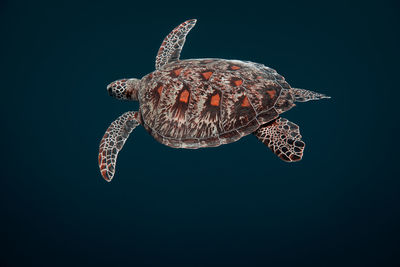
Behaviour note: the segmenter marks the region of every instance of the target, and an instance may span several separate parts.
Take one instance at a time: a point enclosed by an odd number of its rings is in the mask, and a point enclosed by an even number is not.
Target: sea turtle
[[[292,162],[301,160],[305,144],[301,139],[299,126],[279,116],[296,105],[292,102],[305,102],[329,97],[315,92],[291,87],[275,70],[261,64],[247,61],[212,58],[179,60],[180,54],[188,33],[194,26],[197,20],[193,19],[184,22],[175,28],[163,41],[156,57],[155,70],[139,80],[134,78],[117,80],[108,85],[107,89],[110,95],[118,99],[139,101],[140,105],[139,111],[128,111],[112,122],[101,140],[98,160],[101,173],[105,180],[110,181],[114,175],[117,156],[133,129],[141,124],[160,143],[175,148],[191,148],[214,147],[236,141],[245,136],[252,133],[284,161]]]

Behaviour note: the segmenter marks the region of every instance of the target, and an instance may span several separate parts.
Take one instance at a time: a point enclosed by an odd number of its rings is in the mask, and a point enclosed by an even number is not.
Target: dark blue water
[[[0,266],[348,266],[394,266],[399,263],[399,211],[398,144],[399,122],[398,116],[399,6],[395,1],[378,1],[314,3],[277,1],[229,3],[210,1],[157,3],[148,1],[142,3],[113,1],[103,4],[4,1],[0,3],[2,145],[0,191]],[[215,57],[256,61],[276,69],[292,86],[309,89],[330,95],[333,99],[299,104],[283,116],[300,126],[306,148],[304,159],[295,165],[282,162],[252,135],[235,143],[216,148],[193,150],[177,150],[159,144],[141,127],[136,129],[120,154],[115,179],[109,184],[100,177],[97,164],[98,144],[108,125],[123,112],[138,109],[137,103],[119,101],[109,97],[105,87],[111,81],[125,77],[140,77],[154,70],[155,55],[164,36],[178,24],[190,18],[198,18],[197,24],[188,37],[181,58]]]

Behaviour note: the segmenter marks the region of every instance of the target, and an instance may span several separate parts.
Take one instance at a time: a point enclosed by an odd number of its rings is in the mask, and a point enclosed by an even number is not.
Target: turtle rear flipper
[[[133,129],[137,127],[140,123],[139,112],[130,111],[125,113],[115,120],[109,127],[106,131],[100,143],[98,160],[100,171],[103,177],[106,181],[110,182],[114,176],[117,157],[119,152],[122,148]]]
[[[262,126],[256,130],[253,134],[262,142],[266,145],[280,158],[285,161],[290,162],[298,161],[302,159],[305,143],[301,139],[299,128],[297,125],[281,117]]]
[[[326,98],[327,99],[332,98],[329,96],[327,96],[323,94],[314,92],[309,90],[302,89],[296,88],[291,88],[290,91],[290,93],[294,99],[295,102],[306,102],[312,100],[318,100]]]

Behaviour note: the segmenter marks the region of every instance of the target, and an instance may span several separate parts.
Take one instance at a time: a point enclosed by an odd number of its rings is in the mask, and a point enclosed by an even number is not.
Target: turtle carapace
[[[123,79],[112,82],[107,88],[110,95],[118,99],[139,101],[140,106],[138,111],[128,111],[112,122],[101,140],[98,159],[101,174],[108,182],[114,177],[117,155],[135,126],[142,125],[158,142],[174,148],[191,148],[214,147],[236,141],[245,136],[252,133],[281,159],[288,162],[298,161],[302,158],[305,144],[302,140],[298,126],[279,115],[295,106],[294,102],[302,102],[330,97],[303,89],[293,88],[275,70],[258,63],[238,60],[229,60],[213,58],[180,60],[180,54],[188,33],[194,26],[197,20],[193,19],[180,24],[163,41],[157,55],[155,64],[156,70],[146,75],[141,79]]]

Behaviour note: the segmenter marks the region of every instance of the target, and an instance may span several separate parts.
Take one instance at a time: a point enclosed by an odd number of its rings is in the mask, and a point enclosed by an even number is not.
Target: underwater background
[[[399,1],[333,1],[329,2],[287,1],[244,1],[238,2],[196,1],[178,2],[126,1],[94,2],[64,1],[0,1],[0,16],[2,145],[0,191],[0,266],[400,266],[399,206],[400,202],[399,161]],[[306,147],[303,161],[291,164],[283,162],[252,135],[231,144],[213,148],[193,150],[172,149],[158,143],[141,127],[136,128],[119,155],[116,176],[110,184],[103,180],[97,166],[98,144],[109,124],[125,111],[138,109],[138,102],[122,102],[107,96],[107,83],[120,78],[141,77],[154,70],[155,56],[164,37],[178,24],[190,18],[198,18],[197,26],[189,33],[181,58],[213,57],[256,61],[275,69],[294,87],[305,88],[330,95],[333,99],[301,103],[282,116],[299,125]]]

